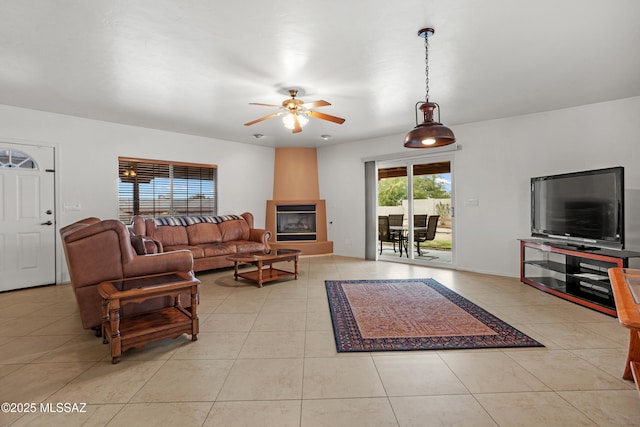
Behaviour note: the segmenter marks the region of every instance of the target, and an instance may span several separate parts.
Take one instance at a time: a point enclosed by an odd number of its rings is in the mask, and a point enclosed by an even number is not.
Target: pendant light
[[[422,28],[417,34],[425,40],[425,73],[426,93],[425,102],[419,102],[415,104],[416,122],[416,127],[406,135],[404,146],[408,148],[430,148],[443,146],[451,144],[455,142],[455,137],[452,131],[448,128],[440,123],[440,108],[438,104],[429,101],[429,80],[428,73],[429,69],[428,60],[428,38],[434,34],[434,28]],[[418,107],[423,114],[423,122],[418,125]],[[436,108],[438,109],[438,121],[434,121],[433,115]]]

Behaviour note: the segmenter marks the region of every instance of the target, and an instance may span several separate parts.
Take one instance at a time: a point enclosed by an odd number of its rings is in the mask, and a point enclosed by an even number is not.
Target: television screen
[[[531,231],[533,236],[540,236],[572,242],[579,246],[592,246],[622,249],[624,245],[624,167],[602,169],[531,178],[531,202],[532,214]]]

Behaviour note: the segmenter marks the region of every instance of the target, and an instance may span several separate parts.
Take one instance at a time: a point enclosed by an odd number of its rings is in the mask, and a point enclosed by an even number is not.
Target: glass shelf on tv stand
[[[521,239],[521,281],[541,290],[610,315],[616,316],[615,303],[607,272],[610,267],[627,267],[629,258],[640,257],[639,252],[613,250],[609,249],[588,249],[582,250],[567,246],[562,243],[556,245],[547,241],[536,239]]]

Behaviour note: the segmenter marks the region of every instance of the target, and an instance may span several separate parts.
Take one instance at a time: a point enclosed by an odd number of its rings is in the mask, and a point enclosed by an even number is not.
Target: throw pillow
[[[129,231],[131,243],[137,255],[144,255],[147,253],[143,236],[139,235],[135,235],[131,229],[129,229]]]

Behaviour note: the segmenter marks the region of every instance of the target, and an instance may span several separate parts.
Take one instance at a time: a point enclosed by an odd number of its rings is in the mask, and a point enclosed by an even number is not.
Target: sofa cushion
[[[190,246],[191,245],[196,245],[222,242],[222,236],[218,226],[218,224],[208,223],[200,223],[186,227]]]
[[[261,251],[265,250],[265,246],[262,242],[248,241],[235,241],[236,249],[238,253],[245,253],[252,252]]]
[[[178,226],[161,226],[156,228],[152,232],[152,234],[148,233],[151,239],[160,241],[164,246],[188,245],[189,243],[186,227]]]
[[[211,257],[218,256],[231,255],[236,253],[236,246],[233,241],[232,243],[219,243],[203,244],[198,247],[203,249],[205,257]]]
[[[241,240],[249,240],[250,230],[248,225],[244,219],[241,220],[232,220],[221,222],[218,226],[222,236],[222,242],[225,242]]]
[[[205,256],[202,247],[198,246],[184,245],[171,245],[167,246],[164,246],[164,252],[176,251],[185,249],[191,251],[193,258],[201,258]]]

